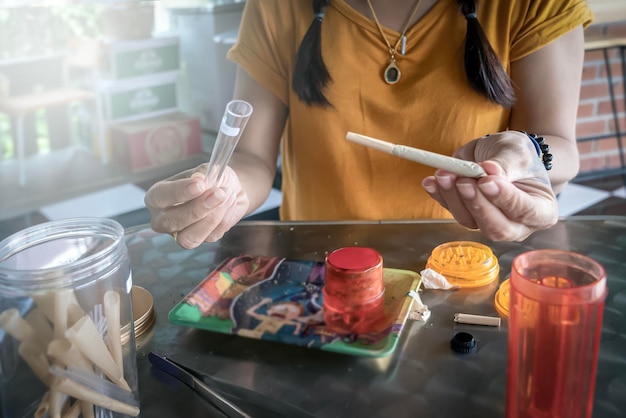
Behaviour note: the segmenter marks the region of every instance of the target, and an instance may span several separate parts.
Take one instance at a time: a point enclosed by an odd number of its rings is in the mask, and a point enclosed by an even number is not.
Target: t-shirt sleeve
[[[593,14],[585,0],[534,0],[520,1],[516,0],[514,4],[518,7],[516,15],[521,17],[513,21],[514,33],[510,59],[516,61],[532,53],[578,26],[586,27],[593,21]]]
[[[285,46],[279,48],[280,35],[275,24],[277,17],[275,13],[270,10],[274,2],[265,0],[248,0],[245,5],[237,41],[228,52],[227,57],[238,64],[254,79],[274,94],[285,103],[288,103],[289,87],[289,76],[288,65],[284,60]]]

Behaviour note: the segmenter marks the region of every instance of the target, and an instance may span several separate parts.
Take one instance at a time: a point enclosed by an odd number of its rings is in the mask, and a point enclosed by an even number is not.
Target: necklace
[[[396,84],[401,79],[401,72],[396,63],[395,56],[398,52],[398,48],[401,44],[400,54],[404,55],[406,51],[406,33],[413,18],[418,10],[421,0],[417,0],[416,4],[413,9],[403,29],[400,37],[393,47],[385,35],[370,0],[367,0],[367,2],[377,27],[388,48],[390,56],[390,61],[383,73],[383,77],[386,83],[390,85]]]

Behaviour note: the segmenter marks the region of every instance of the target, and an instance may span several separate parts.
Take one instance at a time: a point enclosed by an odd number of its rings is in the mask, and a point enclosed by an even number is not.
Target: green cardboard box
[[[157,37],[148,39],[116,41],[105,43],[105,67],[104,76],[116,80],[121,80],[172,71],[180,70],[180,50],[178,37]]]
[[[117,122],[135,120],[170,112],[178,108],[177,89],[178,71],[120,81],[104,83],[100,89],[103,100],[105,119],[111,122]]]

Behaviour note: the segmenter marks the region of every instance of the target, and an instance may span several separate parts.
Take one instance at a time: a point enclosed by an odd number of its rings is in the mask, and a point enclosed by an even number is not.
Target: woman
[[[473,0],[315,0],[311,2],[300,0],[247,0],[237,44],[228,53],[239,65],[233,97],[251,102],[254,112],[218,188],[205,185],[202,166],[155,184],[147,193],[145,202],[152,214],[152,229],[173,234],[180,246],[193,249],[204,241],[214,241],[266,199],[274,179],[278,154],[281,148],[283,175],[283,200],[280,211],[282,220],[429,219],[454,217],[461,225],[479,229],[492,240],[522,240],[536,230],[548,228],[557,221],[558,212],[555,194],[579,171],[575,131],[583,58],[583,29],[593,17],[584,0],[523,0],[512,2],[481,1],[478,8]],[[394,157],[344,140],[348,131],[479,162],[488,175],[480,179],[466,178]],[[555,165],[550,171],[550,155],[524,132],[537,133],[551,148]]]

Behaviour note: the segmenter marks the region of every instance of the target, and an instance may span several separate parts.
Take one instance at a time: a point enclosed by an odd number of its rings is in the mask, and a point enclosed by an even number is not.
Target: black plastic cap
[[[451,349],[456,352],[465,354],[470,353],[474,351],[476,347],[476,342],[472,334],[465,332],[459,332],[454,335],[451,341]]]

